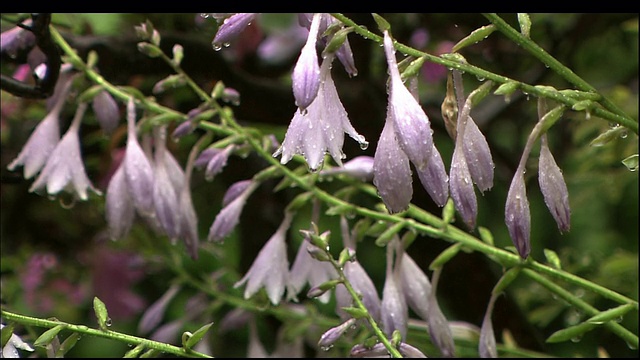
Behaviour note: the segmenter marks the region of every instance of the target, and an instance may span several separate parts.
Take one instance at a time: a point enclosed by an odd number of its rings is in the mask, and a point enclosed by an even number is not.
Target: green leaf
[[[549,264],[553,267],[559,270],[561,269],[561,263],[559,258],[556,252],[552,250],[548,249],[544,249],[544,254]]]
[[[587,110],[593,108],[594,104],[594,102],[590,100],[583,100],[575,103],[572,107],[573,110],[578,111]]]
[[[197,330],[190,336],[186,342],[185,347],[185,348],[190,349],[198,343],[204,336],[213,324],[213,322],[203,326]]]
[[[375,13],[372,13],[372,15],[377,24],[380,31],[381,32],[383,32],[390,29],[391,26],[390,25],[383,17]]]
[[[529,15],[526,13],[518,13],[517,15],[518,21],[520,25],[521,31],[524,37],[529,38],[530,38],[530,34],[531,22]]]
[[[447,201],[443,208],[442,213],[442,218],[443,220],[445,225],[451,223],[455,220],[455,206],[452,198],[450,197]]]
[[[627,130],[624,126],[615,126],[602,133],[597,137],[590,142],[590,145],[598,147],[606,144],[615,139],[619,138],[625,134],[626,134]]]
[[[309,192],[306,192],[299,194],[287,205],[286,210],[288,212],[296,212],[309,202],[313,195],[313,193]]]
[[[41,346],[43,347],[47,345],[56,337],[59,332],[67,327],[67,325],[66,324],[62,324],[54,327],[46,331],[37,338],[34,342],[34,346]]]
[[[418,75],[423,65],[426,60],[426,57],[419,57],[411,62],[404,70],[401,75],[401,79],[404,80]]]
[[[98,321],[98,324],[101,330],[106,331],[111,324],[111,320],[108,315],[108,313],[105,304],[98,297],[94,297],[93,303],[94,311]]]
[[[506,95],[506,96],[510,95],[514,92],[519,88],[519,82],[509,81],[508,82],[501,84],[494,92],[495,95]]]
[[[638,169],[638,154],[634,154],[622,160],[622,163],[631,171],[637,171]]]
[[[478,227],[478,229],[479,235],[481,240],[488,244],[492,246],[494,246],[494,241],[492,233],[486,228],[482,227]]]
[[[89,102],[93,100],[100,92],[104,90],[103,86],[98,85],[94,85],[81,93],[78,97],[77,100],[78,103]]]
[[[635,309],[634,304],[626,304],[601,312],[594,316],[579,324],[557,331],[547,338],[546,342],[552,343],[563,342],[572,339],[579,339],[587,332],[597,327],[622,316],[631,310]]]
[[[405,223],[402,221],[396,223],[380,234],[376,240],[375,239],[375,244],[380,247],[384,246],[391,241],[396,234],[405,226]]]
[[[467,46],[475,44],[483,40],[496,30],[496,27],[492,24],[477,29],[472,32],[466,37],[462,39],[456,44],[453,46],[452,51],[457,52],[461,49]]]
[[[60,346],[60,347],[56,352],[55,357],[58,358],[63,358],[65,354],[73,348],[81,337],[81,333],[72,333],[72,334],[68,336]]]
[[[1,336],[1,347],[4,348],[6,344],[7,344],[13,333],[14,327],[14,323],[10,323],[9,325],[5,326],[0,330]]]
[[[512,281],[516,279],[519,274],[522,268],[518,266],[519,267],[514,267],[505,272],[500,279],[492,291],[492,294],[498,294],[502,292],[510,285]]]
[[[432,262],[429,266],[429,270],[435,270],[440,268],[447,262],[455,256],[460,251],[462,247],[462,243],[457,243],[450,246],[439,254]]]
[[[342,309],[355,319],[359,319],[367,316],[368,312],[359,308],[353,307],[342,307]]]
[[[382,220],[378,220],[378,221],[369,227],[365,233],[365,235],[375,237],[379,236],[388,226],[387,222]]]
[[[616,307],[602,312],[586,320],[586,322],[591,323],[598,325],[604,324],[609,321],[616,320],[620,318],[628,312],[635,309],[635,305],[630,303],[622,305]]]
[[[145,345],[144,343],[140,343],[135,347],[127,352],[123,357],[124,358],[135,358],[139,357],[141,352],[145,349]]]

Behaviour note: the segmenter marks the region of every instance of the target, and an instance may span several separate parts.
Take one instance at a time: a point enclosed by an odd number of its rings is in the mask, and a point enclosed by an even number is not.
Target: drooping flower
[[[452,333],[450,326],[440,308],[437,301],[436,290],[441,269],[439,267],[432,276],[432,288],[428,298],[427,320],[429,335],[432,341],[439,349],[443,357],[455,357],[455,346]]]
[[[294,298],[300,292],[307,283],[313,288],[327,281],[338,277],[334,267],[330,263],[319,261],[311,256],[308,250],[308,246],[314,246],[309,243],[309,239],[306,235],[305,238],[300,245],[296,256],[289,272],[288,291],[288,298]],[[326,292],[318,297],[319,301],[326,304],[330,300],[331,292]]]
[[[138,324],[138,332],[142,334],[147,334],[160,324],[167,308],[172,299],[177,295],[180,289],[180,284],[172,284],[166,292],[145,310]]]
[[[301,112],[304,112],[317,96],[320,85],[320,66],[318,61],[318,57],[316,49],[316,45],[321,18],[321,14],[317,13],[313,18],[306,43],[303,47],[292,73],[292,83],[295,102]]]
[[[104,90],[99,92],[93,100],[92,107],[98,122],[101,127],[106,134],[111,134],[117,127],[120,120],[120,114],[118,106],[116,102],[109,92]]]
[[[247,299],[254,295],[260,288],[264,287],[272,304],[278,305],[284,294],[289,274],[289,264],[287,256],[286,243],[286,235],[293,218],[293,213],[287,212],[281,224],[277,230],[266,243],[257,256],[249,270],[241,280],[234,284],[236,288],[246,284],[244,298]]]
[[[368,143],[362,135],[358,134],[351,124],[345,109],[340,101],[335,85],[331,77],[330,64],[336,54],[327,54],[322,64],[320,73],[321,81],[317,96],[307,108],[307,112],[303,113],[296,111],[290,124],[282,144],[272,156],[276,157],[282,154],[281,163],[286,164],[297,154],[303,155],[311,171],[316,171],[323,165],[325,152],[329,154],[340,167],[345,156],[342,151],[344,140],[344,133],[348,134],[354,139],[360,143],[361,148],[366,148]]]
[[[208,181],[212,181],[216,175],[220,173],[226,165],[229,157],[235,148],[236,144],[231,144],[222,149],[214,148],[206,148],[197,158],[194,166],[199,167],[205,167],[205,179]]]
[[[428,318],[428,302],[431,289],[431,284],[427,276],[409,255],[405,252],[403,252],[401,263],[400,277],[400,281],[402,285],[402,290],[408,306],[419,316],[425,320]]]
[[[167,163],[166,152],[169,152],[166,148],[166,126],[159,126],[154,128],[154,141],[155,145],[154,162],[154,169],[153,200],[156,217],[165,233],[173,240],[177,239],[180,233],[179,197],[181,188],[175,188],[170,176]]]
[[[224,19],[220,25],[216,34],[212,42],[214,49],[220,49],[220,48],[234,39],[254,20],[257,14],[255,13],[236,13]]]
[[[2,358],[18,358],[21,356],[17,349],[33,352],[34,350],[29,344],[25,342],[16,334],[12,333],[7,342],[2,349]],[[5,325],[0,323],[0,329],[4,329]],[[3,330],[3,334],[4,332],[7,330]]]
[[[484,316],[481,328],[478,348],[480,357],[483,358],[498,358],[497,354],[496,341],[491,318],[494,307],[495,302],[500,293],[492,293],[491,297]]]
[[[470,116],[468,116],[463,137],[463,146],[466,162],[472,179],[482,193],[483,192],[490,189],[493,185],[494,166],[489,147],[485,137],[481,132],[478,127]],[[470,106],[469,101],[464,106]]]
[[[538,176],[539,184],[545,203],[556,222],[560,232],[565,232],[570,230],[570,209],[568,195],[568,190],[561,171],[549,149],[546,133],[541,138],[541,146],[539,158]]]
[[[112,240],[122,239],[128,233],[133,223],[135,215],[135,209],[129,191],[127,182],[125,178],[124,166],[119,166],[111,178],[106,191],[105,202],[105,207],[106,219],[109,231],[109,235]]]
[[[432,154],[427,166],[423,169],[417,169],[417,172],[422,185],[427,191],[436,204],[441,207],[445,205],[449,196],[449,176],[447,175],[443,160],[438,150],[434,144],[432,148]]]
[[[243,180],[234,184],[228,189],[223,198],[223,207],[214,220],[208,234],[208,241],[221,241],[228,236],[239,222],[240,216],[247,199],[259,184],[250,180]]]
[[[76,199],[87,200],[88,196],[87,191],[92,191],[97,194],[102,193],[92,185],[86,174],[80,151],[79,130],[83,115],[88,105],[85,102],[79,105],[71,125],[60,141],[53,150],[40,174],[30,188],[29,192],[39,191],[45,188],[49,195],[55,195],[64,190],[73,194]]]
[[[530,251],[530,216],[529,203],[526,191],[526,185],[524,179],[524,169],[521,160],[521,166],[519,166],[512,180],[507,196],[505,211],[505,221],[511,238],[520,256],[525,260],[528,256]]]
[[[344,174],[360,180],[364,182],[371,181],[373,178],[373,170],[374,158],[370,156],[366,156],[357,156],[350,160],[344,163],[342,167],[334,167],[329,169],[325,169],[320,172],[321,175],[326,176],[330,176],[340,174]]]
[[[464,153],[461,136],[459,136],[460,140],[456,139],[456,145],[453,154],[449,180],[450,188],[450,193],[456,209],[469,229],[474,229],[477,215],[477,200],[468,166]]]
[[[386,275],[380,309],[380,313],[383,331],[390,338],[395,330],[399,330],[402,340],[406,338],[408,318],[408,307],[403,292],[400,276],[402,256],[398,256],[395,265],[393,265],[394,251],[399,245],[399,239],[396,235],[394,239],[387,246],[387,256]]]
[[[45,164],[60,139],[60,133],[59,116],[64,105],[71,87],[71,77],[64,79],[59,79],[59,88],[56,88],[55,95],[57,99],[53,107],[42,121],[37,126],[19,154],[16,159],[11,162],[7,168],[12,171],[19,166],[23,166],[24,178],[29,179],[39,172]]]

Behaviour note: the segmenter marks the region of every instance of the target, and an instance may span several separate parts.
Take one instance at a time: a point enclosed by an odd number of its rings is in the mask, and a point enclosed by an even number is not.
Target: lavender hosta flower
[[[156,217],[165,233],[174,241],[177,239],[180,233],[179,202],[178,196],[181,188],[175,188],[170,176],[166,160],[166,152],[168,151],[165,144],[166,138],[166,126],[163,126],[154,128],[154,137],[156,148],[154,155],[155,159],[154,166],[153,200]]]
[[[493,184],[494,165],[488,144],[485,137],[481,132],[471,117],[469,116],[466,122],[464,137],[463,142],[463,146],[466,162],[472,179],[482,193],[491,188]]]
[[[419,316],[425,320],[428,318],[428,301],[431,290],[431,284],[427,276],[422,270],[408,254],[405,251],[402,256],[401,264],[400,279],[402,290],[408,306]]]
[[[135,208],[130,197],[127,182],[125,178],[125,173],[124,166],[121,165],[112,176],[106,191],[105,207],[106,219],[111,240],[121,239],[128,233],[133,223],[135,215]]]
[[[139,213],[144,216],[148,216],[152,215],[154,211],[153,196],[154,173],[152,165],[149,159],[138,142],[135,125],[135,105],[132,99],[130,99],[127,106],[128,131],[126,148],[123,163],[128,189],[134,204]]]
[[[55,92],[57,99],[53,107],[42,121],[38,125],[33,132],[16,159],[11,162],[7,168],[12,171],[19,166],[23,166],[24,175],[25,179],[29,179],[39,172],[46,163],[60,139],[60,130],[59,119],[61,111],[66,101],[71,85],[71,81],[58,80],[60,88]]]
[[[71,125],[60,141],[52,151],[42,171],[29,190],[30,192],[39,191],[45,188],[49,195],[55,195],[64,190],[73,194],[74,198],[78,198],[82,200],[87,200],[88,196],[87,191],[92,191],[97,194],[102,194],[99,190],[94,188],[86,174],[80,151],[79,130],[83,115],[87,107],[86,102],[79,105]]]
[[[400,75],[395,57],[395,50],[393,46],[393,41],[388,32],[384,31],[384,47],[391,79],[390,80],[389,101],[394,123],[394,131],[400,146],[417,169],[424,169],[431,157],[431,153],[433,146],[432,132],[429,119],[420,105],[403,82]]]
[[[355,318],[351,318],[337,326],[331,328],[322,334],[320,339],[318,342],[318,346],[322,349],[327,349],[331,347],[344,333],[352,327],[355,326],[356,320]]]
[[[292,72],[292,79],[293,91],[296,105],[303,114],[309,105],[313,102],[317,95],[320,87],[320,66],[318,61],[318,57],[316,49],[316,45],[321,18],[319,14],[315,14],[313,18],[307,40],[301,51],[300,55]]]
[[[249,180],[244,180],[233,185],[228,189],[223,199],[223,207],[214,220],[208,234],[208,241],[222,241],[225,237],[229,235],[239,222],[241,213],[246,201],[253,191],[257,188],[258,184]]]
[[[320,172],[321,175],[326,176],[330,176],[340,174],[344,174],[365,182],[371,181],[373,178],[373,172],[374,158],[370,156],[366,156],[357,156],[346,162],[340,167],[334,167],[329,169],[325,169]]]
[[[205,172],[205,180],[212,181],[217,174],[221,173],[224,167],[226,166],[228,158],[235,148],[236,147],[234,144],[230,144],[220,151],[213,155],[206,165]]]
[[[436,296],[436,291],[438,280],[440,270],[435,270],[432,280],[433,287],[428,297],[427,321],[429,334],[432,341],[439,349],[443,357],[455,357],[455,346],[451,329],[447,321],[438,304]]]
[[[368,311],[377,322],[380,318],[380,309],[381,305],[375,285],[365,270],[356,259],[355,261],[346,263],[343,269],[346,279],[350,282],[355,291],[362,296],[362,301]],[[342,307],[351,307],[353,300],[350,295],[346,290],[343,284],[338,284],[335,291],[336,297],[337,313],[344,319],[350,316],[342,310]]]
[[[373,182],[376,187],[379,194],[390,213],[395,213],[403,211],[407,209],[413,194],[412,177],[409,159],[403,151],[398,143],[394,129],[394,123],[391,119],[391,110],[388,108],[386,121],[380,136],[374,157],[373,172],[374,173]]]
[[[397,263],[392,267],[395,244],[394,246],[387,246],[387,264],[385,281],[383,289],[383,293],[380,308],[380,313],[383,331],[390,338],[395,330],[399,330],[402,340],[406,338],[408,318],[408,309],[402,288],[402,283],[400,277],[400,273],[401,265]],[[399,239],[397,235],[393,242],[398,243]]]
[[[180,237],[184,242],[188,252],[192,259],[198,259],[198,254],[199,239],[198,230],[198,222],[197,215],[194,208],[192,200],[190,188],[187,182],[179,194],[179,206],[178,211],[180,223]]]
[[[269,358],[268,354],[266,350],[260,341],[257,330],[255,322],[251,321],[249,324],[249,340],[247,352],[247,358]]]
[[[99,92],[93,100],[92,106],[98,122],[105,133],[110,135],[116,129],[120,120],[120,114],[118,105],[109,92],[104,90]]]
[[[344,133],[348,134],[354,139],[359,142],[362,149],[366,149],[368,143],[362,135],[358,134],[351,124],[345,109],[340,101],[335,85],[331,77],[330,64],[335,56],[330,53],[323,61],[321,69],[321,84],[317,95],[304,114],[296,111],[287,131],[283,143],[272,156],[276,157],[282,154],[281,163],[286,164],[297,154],[303,155],[311,171],[316,171],[322,166],[325,153],[329,153],[336,163],[341,166],[342,160],[345,156],[342,151],[344,140]]]
[[[357,358],[390,358],[391,356],[383,343],[376,343],[375,345],[369,348],[361,344],[358,344],[353,347],[350,352],[350,357]],[[404,342],[400,342],[397,347],[402,356],[408,358],[426,358],[425,354],[415,347]]]
[[[476,219],[478,210],[477,207],[477,200],[472,180],[462,146],[462,139],[456,139],[456,144],[452,158],[452,163],[449,176],[450,193],[456,209],[469,229],[475,228]]]
[[[269,35],[261,42],[256,51],[258,57],[264,62],[272,64],[280,64],[295,56],[305,44],[308,38],[309,30],[295,24],[294,24],[293,25],[281,31]]]
[[[541,146],[539,158],[538,176],[539,184],[545,203],[556,222],[560,232],[565,232],[570,230],[570,209],[568,195],[568,190],[561,171],[551,153],[548,145],[546,133],[541,137]]]
[[[2,358],[19,358],[20,356],[18,349],[33,352],[34,350],[29,344],[25,342],[17,335],[12,333],[7,342],[2,349]],[[6,326],[4,324],[0,324],[0,329],[2,329]],[[2,330],[4,335],[4,333],[6,330]]]
[[[481,358],[498,358],[497,354],[496,341],[491,318],[494,307],[495,302],[500,293],[492,294],[484,316],[481,328],[479,342],[479,354]]]
[[[441,156],[434,143],[432,147],[431,158],[425,168],[421,170],[417,169],[418,176],[423,186],[437,205],[441,207],[445,205],[449,196],[449,176],[448,176]]]
[[[403,357],[410,358],[426,358],[427,356],[418,349],[415,347],[409,344],[402,342],[400,342],[399,346],[398,344],[398,349],[400,353]]]
[[[524,169],[519,166],[513,178],[508,192],[505,209],[505,221],[511,238],[521,258],[526,259],[530,251],[530,216],[529,203],[526,192],[526,185],[524,181]]]
[[[19,52],[24,49],[28,49],[32,47],[36,44],[36,38],[33,32],[26,30],[18,25],[5,31],[0,34],[0,52],[6,54],[10,57],[13,58],[17,57]],[[22,24],[28,27],[32,24],[32,19],[27,19]]]
[[[300,245],[296,256],[289,272],[288,293],[288,298],[293,299],[300,292],[307,283],[313,288],[331,279],[336,279],[338,275],[334,267],[329,262],[322,262],[315,259],[310,255],[308,250],[309,240],[306,236],[305,239]],[[332,293],[328,291],[317,297],[319,301],[326,304],[330,299]]]
[[[174,284],[159,298],[150,306],[145,311],[138,324],[138,332],[142,334],[146,334],[148,333],[159,325],[163,318],[168,305],[177,294],[180,289],[180,284]]]
[[[255,18],[257,14],[255,13],[236,13],[224,19],[220,25],[216,34],[212,42],[214,49],[218,50],[220,49],[238,36]]]
[[[246,284],[244,298],[247,299],[254,295],[260,288],[264,287],[272,304],[278,305],[284,294],[289,275],[289,264],[287,256],[286,241],[287,232],[291,224],[293,217],[293,213],[285,213],[285,217],[277,230],[271,237],[260,251],[249,270],[241,280],[234,284],[236,288]]]

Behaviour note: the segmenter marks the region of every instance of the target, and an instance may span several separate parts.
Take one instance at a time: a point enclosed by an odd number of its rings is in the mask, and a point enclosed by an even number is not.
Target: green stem
[[[501,84],[508,83],[515,83],[525,93],[537,96],[549,98],[557,101],[566,105],[570,108],[580,100],[564,94],[559,91],[551,91],[542,87],[534,86],[503,76],[493,73],[469,64],[448,59],[423,52],[397,42],[393,43],[397,50],[407,55],[418,57],[422,57],[431,62],[443,65],[450,69],[457,69],[465,73],[473,74],[478,78],[490,80]],[[591,114],[606,120],[614,124],[619,124],[628,128],[637,134],[639,133],[638,122],[619,111],[613,111],[606,109],[596,107],[590,110]],[[354,32],[366,38],[382,44],[384,38],[371,32],[365,28],[357,24],[350,19],[339,13],[331,13],[332,16],[346,25],[354,28]],[[603,101],[603,105],[611,105],[609,101]],[[604,99],[601,95],[598,99]]]
[[[560,286],[552,282],[536,272],[530,269],[523,269],[522,272],[546,288],[550,291],[580,310],[590,317],[594,316],[600,313],[600,311],[574,295]],[[632,347],[637,348],[639,340],[637,335],[634,334],[616,322],[610,321],[602,325],[627,342]]]
[[[485,13],[484,16],[495,25],[497,29],[510,39],[533,55],[565,79],[576,86],[580,90],[587,92],[597,93],[596,89],[548,53],[536,43],[523,35],[504,21],[501,17],[494,13]],[[602,96],[600,101],[605,108],[614,113],[633,121],[625,113],[606,97]]]
[[[165,353],[184,357],[207,358],[211,358],[211,356],[192,350],[187,350],[183,348],[143,338],[133,336],[109,330],[103,330],[95,329],[82,325],[69,324],[64,322],[37,318],[10,312],[2,309],[0,314],[5,321],[14,321],[21,324],[26,325],[47,328],[52,328],[59,325],[64,325],[65,329],[77,333],[114,340],[137,346],[141,344],[147,348],[156,350]]]

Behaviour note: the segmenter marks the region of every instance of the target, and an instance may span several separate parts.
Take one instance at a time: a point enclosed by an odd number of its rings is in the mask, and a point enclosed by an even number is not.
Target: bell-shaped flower
[[[244,298],[247,299],[254,295],[260,288],[264,287],[270,300],[273,305],[277,305],[283,297],[288,280],[289,272],[289,265],[286,246],[286,236],[293,218],[293,213],[287,212],[281,224],[275,233],[271,237],[260,251],[249,270],[241,280],[234,284],[236,288],[246,284]]]
[[[327,281],[338,277],[336,270],[329,262],[323,262],[313,258],[309,253],[308,246],[314,246],[309,243],[309,239],[306,235],[304,240],[300,245],[296,256],[289,272],[288,293],[288,298],[295,298],[307,283],[313,288]],[[326,304],[330,300],[331,292],[325,292],[317,298],[319,301]]]
[[[424,169],[431,157],[431,153],[433,146],[432,132],[429,119],[420,105],[402,81],[395,56],[395,50],[393,46],[393,41],[387,30],[384,33],[384,47],[387,60],[390,77],[389,101],[394,123],[394,131],[401,148],[405,152],[412,163],[419,169]]]
[[[8,338],[8,340],[3,347],[1,352],[2,358],[19,358],[20,356],[18,349],[33,352],[34,350],[29,344],[24,341],[16,334],[12,333]],[[0,324],[0,329],[2,329],[6,326],[4,324]],[[2,330],[3,334],[8,330],[6,329]]]
[[[429,335],[432,341],[439,349],[443,357],[455,357],[455,346],[452,333],[451,328],[440,308],[437,301],[436,294],[436,289],[441,268],[434,272],[432,279],[432,288],[428,298],[427,320]]]
[[[409,159],[400,146],[396,138],[396,134],[394,130],[394,123],[391,117],[391,109],[387,110],[387,118],[379,139],[374,157],[373,171],[374,175],[373,182],[376,187],[379,194],[390,213],[395,213],[407,210],[413,194],[412,177]]]
[[[59,83],[60,89],[56,91],[57,99],[53,107],[42,121],[38,125],[33,132],[16,159],[11,162],[7,168],[12,171],[19,166],[23,166],[24,176],[25,179],[30,179],[40,171],[45,164],[60,139],[60,130],[59,119],[61,111],[66,101],[71,85],[71,81],[64,81]]]
[[[127,106],[127,111],[128,131],[126,148],[123,163],[128,189],[134,204],[139,213],[144,216],[151,216],[154,212],[154,199],[153,195],[154,187],[154,171],[151,163],[138,141],[135,124],[135,105],[132,99],[130,99]]]
[[[560,232],[565,232],[570,230],[570,211],[568,195],[568,190],[561,171],[549,149],[546,133],[541,138],[541,146],[539,158],[538,176],[539,184],[545,202],[548,208],[556,222]]]
[[[129,191],[127,182],[125,178],[125,173],[124,166],[120,165],[110,179],[106,192],[105,199],[105,207],[106,219],[111,240],[121,239],[128,233],[133,223],[135,215],[135,209]]]
[[[399,261],[393,267],[394,250],[398,245],[399,239],[396,235],[395,238],[387,247],[387,257],[386,274],[380,309],[381,323],[384,332],[390,338],[395,330],[399,330],[402,340],[406,338],[408,318],[408,309],[402,288],[402,283],[400,277],[401,266],[400,264],[402,257],[398,256]]]
[[[431,158],[424,169],[417,169],[418,176],[423,186],[437,205],[441,207],[445,205],[449,196],[449,176],[447,175],[443,160],[434,143],[432,147]]]
[[[333,167],[329,169],[325,169],[320,172],[321,175],[326,176],[330,176],[340,174],[344,174],[360,180],[364,182],[371,181],[373,178],[373,170],[374,158],[370,156],[366,156],[357,156],[350,160],[344,163],[342,167]]]
[[[116,102],[109,92],[104,90],[99,92],[93,100],[92,107],[98,122],[101,127],[106,134],[111,134],[117,127],[120,120],[120,113],[119,108]]]
[[[482,193],[493,186],[494,165],[488,144],[485,137],[481,132],[470,115],[466,121],[463,143],[463,147],[466,161],[472,179]]]
[[[336,54],[328,54],[323,61],[321,68],[321,82],[316,99],[307,107],[307,112],[303,113],[296,111],[288,129],[282,144],[272,156],[276,157],[282,154],[281,163],[286,164],[297,154],[303,155],[311,171],[316,171],[322,166],[325,153],[329,153],[338,165],[342,166],[342,159],[346,157],[342,151],[344,140],[344,133],[348,134],[354,139],[360,143],[361,148],[365,149],[369,144],[362,135],[358,134],[349,121],[348,115],[340,100],[334,83],[331,77],[330,64]]]
[[[476,219],[478,210],[477,207],[477,200],[471,176],[465,156],[462,143],[462,137],[456,140],[456,145],[452,157],[452,162],[449,176],[450,193],[456,209],[469,229],[475,228]]]
[[[314,14],[307,40],[301,51],[300,55],[292,72],[292,83],[295,102],[301,112],[305,112],[307,108],[317,96],[320,85],[320,67],[317,54],[316,45],[321,18],[321,14]]]
[[[220,49],[238,36],[256,17],[257,13],[236,13],[224,19],[220,25],[212,43],[214,49]]]
[[[54,195],[63,190],[70,192],[77,198],[84,200],[88,199],[87,191],[92,191],[97,194],[101,194],[100,191],[94,188],[86,174],[80,151],[79,132],[81,121],[87,106],[86,102],[79,105],[71,125],[60,141],[52,151],[42,171],[31,187],[29,191],[38,191],[46,188],[48,195]]]
[[[208,241],[221,241],[232,232],[239,222],[240,216],[247,199],[253,192],[259,184],[250,180],[243,180],[234,184],[228,189],[223,198],[223,207],[214,220],[208,234]]]
[[[409,255],[405,252],[403,252],[401,263],[400,278],[401,286],[408,306],[419,316],[425,320],[428,318],[428,301],[431,290],[431,284],[427,276]]]
[[[511,238],[521,258],[526,259],[530,251],[530,216],[529,203],[526,191],[526,185],[524,179],[524,170],[523,166],[519,166],[512,180],[507,196],[505,211],[505,221]]]
[[[483,358],[498,358],[497,354],[496,341],[491,317],[494,307],[495,302],[500,293],[492,293],[491,297],[484,316],[481,328],[478,348],[480,357]]]
[[[205,167],[205,180],[212,181],[216,175],[222,172],[227,163],[228,158],[235,148],[236,144],[230,144],[223,149],[209,148],[203,151],[198,158],[195,166],[200,167]]]
[[[145,310],[138,324],[138,332],[142,334],[147,334],[150,332],[160,324],[163,318],[169,304],[178,293],[180,289],[180,284],[174,284],[159,298]]]
[[[177,239],[180,233],[179,196],[180,192],[180,188],[175,188],[168,169],[166,153],[166,125],[154,128],[154,141],[156,149],[154,155],[154,172],[153,195],[153,200],[156,217],[165,233],[173,240]]]

